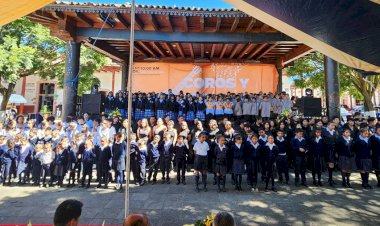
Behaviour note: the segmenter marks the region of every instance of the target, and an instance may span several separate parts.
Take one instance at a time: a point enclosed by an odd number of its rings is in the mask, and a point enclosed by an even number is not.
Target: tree
[[[295,86],[298,88],[320,88],[323,92],[325,88],[324,77],[324,61],[323,56],[320,52],[315,52],[295,61],[294,66],[287,68],[287,73],[294,81]],[[342,64],[339,64],[340,94],[346,92],[358,99],[364,101],[364,107],[366,111],[371,111],[375,109],[371,100],[377,87],[379,86],[380,80],[379,76],[373,76],[365,78],[355,70]]]
[[[15,87],[16,82],[21,78],[32,75],[38,75],[42,78],[58,78],[61,86],[65,83],[63,81],[65,65],[65,43],[61,40],[50,35],[50,31],[41,25],[32,22],[26,18],[21,18],[1,28],[0,33],[0,92],[3,96],[3,100],[0,109],[5,110],[10,97]],[[99,84],[100,80],[93,78],[93,73],[98,69],[107,63],[107,58],[83,47],[81,50],[81,69],[79,74],[78,95],[88,91],[93,84]]]

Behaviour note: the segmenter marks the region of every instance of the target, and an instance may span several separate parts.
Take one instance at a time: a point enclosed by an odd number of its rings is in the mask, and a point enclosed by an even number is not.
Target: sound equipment
[[[319,117],[322,115],[322,111],[321,98],[315,98],[307,96],[305,97],[306,96],[303,97],[298,99],[296,103],[299,112],[302,113],[303,113],[304,116],[309,117]]]
[[[81,115],[84,115],[82,114],[87,113],[91,115],[100,115],[101,113],[101,103],[102,101],[101,94],[84,94],[82,95],[81,110]]]

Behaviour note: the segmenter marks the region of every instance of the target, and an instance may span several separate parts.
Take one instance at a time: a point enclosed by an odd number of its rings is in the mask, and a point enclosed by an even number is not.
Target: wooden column
[[[325,87],[327,115],[330,121],[332,118],[336,116],[340,117],[340,105],[339,84],[338,67],[338,63],[332,59],[326,56],[324,58]]]
[[[69,41],[66,47],[66,65],[64,79],[64,91],[63,100],[62,119],[66,121],[66,117],[70,114],[75,114],[76,110],[78,83],[78,78],[77,76],[79,71],[80,61],[80,51],[81,43],[77,42]]]
[[[278,68],[280,69],[277,69],[278,73],[278,82],[277,89],[277,93],[281,93],[282,91],[282,68]]]
[[[115,85],[115,72],[116,70],[113,66],[112,69],[112,93],[116,92],[115,91],[114,89]]]
[[[122,71],[121,86],[121,90],[128,90],[126,89],[128,82],[128,68],[126,63],[124,61],[121,66]]]

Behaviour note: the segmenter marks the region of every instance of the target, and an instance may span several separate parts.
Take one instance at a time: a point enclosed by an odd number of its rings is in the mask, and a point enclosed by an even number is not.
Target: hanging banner
[[[212,63],[190,64],[162,63],[134,63],[133,86],[133,92],[149,92],[153,91],[158,92],[165,92],[169,89],[173,89],[173,93],[177,93],[181,90],[185,92],[194,93],[199,92],[209,94],[214,94],[231,92],[236,93],[247,92],[251,93],[264,92],[276,92],[278,79],[278,73],[274,65],[264,64],[248,64],[238,63],[226,64]]]

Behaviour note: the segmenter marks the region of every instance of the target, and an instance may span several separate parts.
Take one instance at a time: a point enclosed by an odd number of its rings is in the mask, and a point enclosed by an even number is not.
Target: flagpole
[[[132,83],[133,67],[134,45],[134,35],[135,13],[135,0],[132,0],[131,7],[131,13],[130,40],[130,44],[128,72],[128,124],[126,134],[127,132],[127,136],[126,167],[126,175],[125,198],[125,219],[129,214],[129,192],[130,172],[130,151],[131,147],[130,146],[131,126],[132,122],[131,118],[132,114]]]

